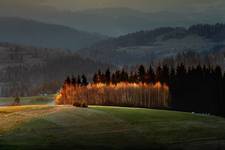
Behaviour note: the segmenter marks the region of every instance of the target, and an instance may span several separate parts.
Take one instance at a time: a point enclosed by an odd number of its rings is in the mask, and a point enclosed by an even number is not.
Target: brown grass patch
[[[44,105],[32,105],[28,106],[16,106],[0,107],[0,119],[1,117],[0,124],[0,135],[14,128],[22,123],[26,122],[35,117],[40,117],[47,114],[55,112],[60,109],[60,107],[56,107]]]

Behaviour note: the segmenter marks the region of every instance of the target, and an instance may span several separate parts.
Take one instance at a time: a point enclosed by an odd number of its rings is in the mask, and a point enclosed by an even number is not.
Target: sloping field
[[[178,112],[144,109],[109,107],[92,106],[87,109],[71,107],[72,106],[47,106],[35,105],[37,106],[8,107],[0,108],[0,150],[16,149],[20,150],[27,149],[27,150],[34,149],[68,149],[80,150],[93,149],[113,149],[117,150],[124,149],[174,149],[178,150],[182,149],[186,150],[193,149],[225,149],[225,120],[222,118],[210,116],[204,116],[196,114]]]

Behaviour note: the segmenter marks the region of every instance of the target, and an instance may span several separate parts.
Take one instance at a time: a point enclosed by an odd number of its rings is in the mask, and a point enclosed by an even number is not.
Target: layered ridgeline
[[[128,5],[116,7],[117,8],[98,8],[102,6],[95,5],[97,9],[89,9],[82,10],[76,2],[76,6],[70,6],[75,7],[82,11],[77,11],[73,9],[73,11],[65,11],[60,5],[60,9],[56,9],[45,5],[40,5],[36,4],[42,2],[35,2],[30,6],[26,1],[24,5],[20,3],[20,8],[16,3],[13,7],[12,3],[5,0],[6,2],[0,5],[0,16],[19,16],[25,18],[31,18],[42,21],[69,26],[77,29],[92,32],[96,32],[101,34],[105,34],[111,36],[117,36],[122,35],[140,30],[148,29],[152,29],[161,26],[186,26],[198,23],[208,23],[223,22],[224,20],[223,5],[218,5],[215,7],[208,7],[208,5],[212,5],[211,3],[206,5],[207,9],[201,9],[199,4],[198,7],[194,7],[191,12],[184,5],[183,7],[179,4],[178,8],[173,8],[175,9],[164,11],[155,11],[151,9],[143,10],[142,8],[138,10],[134,9],[128,8],[127,9]],[[154,7],[154,4],[147,4],[146,7]],[[10,7],[7,7],[6,3],[10,3]],[[137,5],[137,7],[143,5],[138,1],[140,4]],[[58,2],[53,2],[49,5],[55,4],[54,5]],[[128,3],[133,4],[133,1]],[[146,3],[152,3],[147,1],[146,1]],[[86,2],[85,5],[89,5]],[[127,2],[122,2],[125,4]],[[109,7],[114,7],[110,5]],[[94,4],[94,2],[90,2]]]
[[[187,51],[193,51],[202,54],[213,52],[219,53],[220,51],[225,49],[225,25],[223,24],[208,25],[200,24],[198,25],[194,25],[188,28],[176,27],[168,27],[158,28],[154,30],[147,31],[143,31],[132,33],[122,36],[103,41],[89,48],[82,49],[78,52],[83,56],[104,62],[111,63],[119,65],[129,65],[142,64],[149,63],[155,60],[162,59],[169,57],[173,57],[179,53]]]
[[[69,74],[76,74],[80,73],[91,74],[99,68],[106,68],[110,66],[87,59],[83,59],[78,55],[64,50],[58,49],[42,48],[38,48],[5,43],[0,43],[0,96],[13,96],[20,95],[18,96],[36,95],[42,93],[55,93],[61,85],[65,77]]]
[[[106,39],[106,37],[98,34],[81,31],[68,27],[60,25],[50,24],[39,22],[33,20],[29,20],[18,18],[0,18],[0,42],[5,42],[14,43],[39,47],[57,48],[61,48],[74,50],[86,47],[91,45],[101,40]]]

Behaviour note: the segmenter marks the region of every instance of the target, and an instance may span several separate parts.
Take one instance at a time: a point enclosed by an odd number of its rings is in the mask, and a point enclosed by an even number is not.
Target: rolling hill
[[[149,30],[132,33],[116,38],[112,38],[98,43],[88,48],[82,49],[77,52],[83,56],[84,56],[100,61],[114,64],[119,65],[133,65],[143,63],[149,63],[157,59],[163,59],[167,57],[171,57],[183,52],[187,51],[202,52],[217,51],[225,48],[225,25],[223,24],[207,25],[209,24],[200,24],[198,25],[194,25],[188,28],[176,27],[166,27],[158,28],[154,30]]]
[[[11,18],[3,17],[5,18],[0,18],[0,42],[5,42],[14,43],[39,47],[57,48],[61,48],[74,50],[82,48],[89,46],[106,38],[105,36],[100,35],[77,30],[72,28],[60,25],[41,23],[43,22],[38,22],[33,20],[29,20],[18,18],[11,17]]]
[[[149,149],[158,150],[177,150],[202,149],[211,150],[224,149],[225,143],[225,120],[222,118],[197,114],[158,110],[131,108],[108,107],[92,106],[88,109],[76,108],[71,106],[67,106],[29,105],[31,106],[7,107],[0,108],[1,126],[0,134],[1,136],[0,144],[1,150],[26,149],[71,149],[111,149],[119,150],[126,149],[138,149],[145,150]]]

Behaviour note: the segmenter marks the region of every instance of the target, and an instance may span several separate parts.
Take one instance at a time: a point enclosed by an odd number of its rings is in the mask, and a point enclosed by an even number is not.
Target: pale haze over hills
[[[73,11],[90,9],[103,8],[111,8],[126,7],[134,9],[141,10],[147,12],[168,11],[189,11],[191,7],[193,12],[194,11],[202,11],[210,9],[223,9],[224,7],[225,2],[222,0],[170,0],[164,1],[166,0],[122,0],[124,1],[118,0],[65,0],[14,0],[2,0],[1,4],[2,3],[5,4],[24,5],[24,7],[31,6],[35,6],[37,7],[41,5],[45,5],[59,9],[69,10]]]
[[[0,0],[0,16],[15,16],[33,19],[50,23],[60,24],[72,27],[77,29],[104,34],[111,36],[117,36],[140,30],[155,28],[161,26],[187,26],[200,23],[209,23],[224,22],[225,16],[224,14],[225,4],[224,0],[171,0],[167,1],[161,0],[125,0],[121,1],[117,0],[63,0],[65,1],[57,0],[41,0],[37,1],[31,0]]]
[[[39,47],[56,48],[60,48],[74,50],[90,46],[91,45],[104,39],[105,39],[105,36],[100,35],[77,30],[75,29],[60,25],[41,23],[43,22],[37,22],[37,21],[18,18],[9,17],[5,18],[0,17],[0,42],[6,42],[19,44],[28,45]]]

